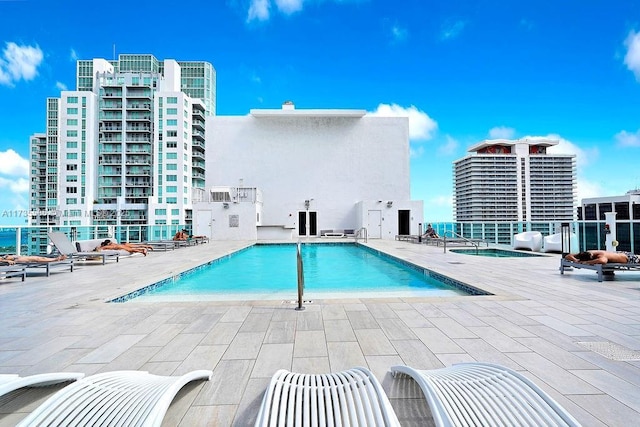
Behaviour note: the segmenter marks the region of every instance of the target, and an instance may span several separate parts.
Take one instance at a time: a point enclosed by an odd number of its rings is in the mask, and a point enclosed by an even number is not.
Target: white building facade
[[[212,65],[206,62],[179,62],[171,59],[159,61],[152,55],[120,55],[116,61],[101,59],[77,61],[77,90],[61,92],[60,97],[47,99],[47,125],[45,134],[35,134],[30,138],[32,157],[31,172],[30,225],[73,226],[104,225],[190,224],[192,219],[192,204],[194,200],[203,200],[205,191],[205,118],[215,112],[215,75]],[[32,249],[34,253],[41,252],[46,239],[40,239]]]
[[[469,148],[471,154],[454,162],[454,220],[458,222],[533,222],[570,221],[575,219],[576,195],[576,164],[575,155],[551,154],[546,152],[548,148],[558,144],[557,140],[537,139],[509,140],[497,139],[483,141]]]
[[[410,201],[410,194],[408,118],[374,117],[361,110],[301,110],[286,102],[280,110],[252,110],[247,116],[215,116],[207,120],[206,180],[209,191],[206,201],[194,204],[194,233],[210,235],[215,239],[293,239],[318,236],[331,232],[339,235],[356,233],[365,228],[369,238],[394,239],[397,234],[418,234],[423,215],[423,201]]]

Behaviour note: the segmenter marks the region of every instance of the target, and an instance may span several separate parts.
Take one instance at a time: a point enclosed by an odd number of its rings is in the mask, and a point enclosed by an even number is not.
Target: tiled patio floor
[[[104,301],[243,247],[250,242],[220,242],[122,259],[116,264],[78,264],[74,272],[57,272],[50,277],[30,276],[24,283],[16,279],[0,280],[0,373],[32,374],[55,371],[76,371],[90,374],[113,370],[144,370],[163,375],[178,374],[195,369],[212,369],[212,381],[188,384],[171,405],[164,424],[168,426],[251,426],[271,374],[281,368],[302,372],[329,372],[356,366],[370,367],[383,384],[403,425],[430,425],[429,412],[420,391],[410,379],[393,379],[388,372],[391,365],[404,364],[425,370],[464,361],[481,361],[502,364],[522,372],[544,389],[585,426],[629,426],[640,420],[640,272],[617,273],[614,281],[597,282],[595,272],[581,270],[559,275],[559,255],[528,258],[491,258],[442,252],[440,248],[404,242],[370,240],[368,245],[491,292],[493,296],[439,298],[315,300],[300,312],[282,301],[149,303],[108,304]],[[0,426],[13,425],[57,388],[22,390],[0,400]],[[613,350],[608,358],[593,350]],[[291,300],[296,295],[293,283]]]

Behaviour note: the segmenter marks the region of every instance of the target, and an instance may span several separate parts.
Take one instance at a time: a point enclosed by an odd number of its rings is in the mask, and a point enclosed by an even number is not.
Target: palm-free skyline
[[[553,138],[561,141],[552,151],[577,154],[579,201],[585,197],[618,195],[640,187],[640,173],[637,166],[640,150],[640,8],[638,1],[527,1],[469,0],[452,3],[413,0],[400,3],[371,0],[229,0],[180,5],[165,1],[114,2],[94,10],[75,0],[62,3],[29,0],[0,2],[0,138],[0,212],[28,210],[29,136],[45,130],[46,97],[58,97],[61,90],[75,90],[75,60],[112,57],[121,53],[151,53],[159,59],[211,61],[217,72],[217,115],[245,115],[253,108],[278,108],[286,100],[292,100],[298,108],[356,108],[383,115],[406,115],[410,116],[412,198],[425,201],[425,221],[444,221],[452,219],[452,162],[466,155],[468,147],[486,138]],[[25,224],[24,218],[16,218],[0,214],[0,224]]]

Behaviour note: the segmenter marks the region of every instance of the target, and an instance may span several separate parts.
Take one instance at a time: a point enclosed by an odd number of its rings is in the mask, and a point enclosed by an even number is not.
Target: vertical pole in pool
[[[298,296],[298,305],[296,310],[304,310],[303,303],[304,278],[303,269],[303,263],[301,253],[301,243],[302,242],[298,241],[297,246],[297,274]]]

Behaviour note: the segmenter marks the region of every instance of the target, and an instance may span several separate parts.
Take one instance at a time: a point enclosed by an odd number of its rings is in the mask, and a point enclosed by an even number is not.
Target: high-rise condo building
[[[68,226],[154,224],[188,224],[191,220],[192,203],[203,198],[205,182],[205,117],[215,114],[215,97],[216,79],[214,67],[209,62],[193,61],[158,60],[152,55],[122,55],[116,60],[95,59],[77,61],[77,87],[75,91],[62,91],[59,98],[48,98],[46,132],[31,136],[31,225],[64,225]]]
[[[530,139],[513,140],[497,139],[483,141],[469,148],[471,154],[454,162],[454,220],[458,222],[546,222],[569,221],[575,219],[576,195],[576,164],[575,155],[546,153],[548,148],[558,144],[557,140],[539,139]]]

